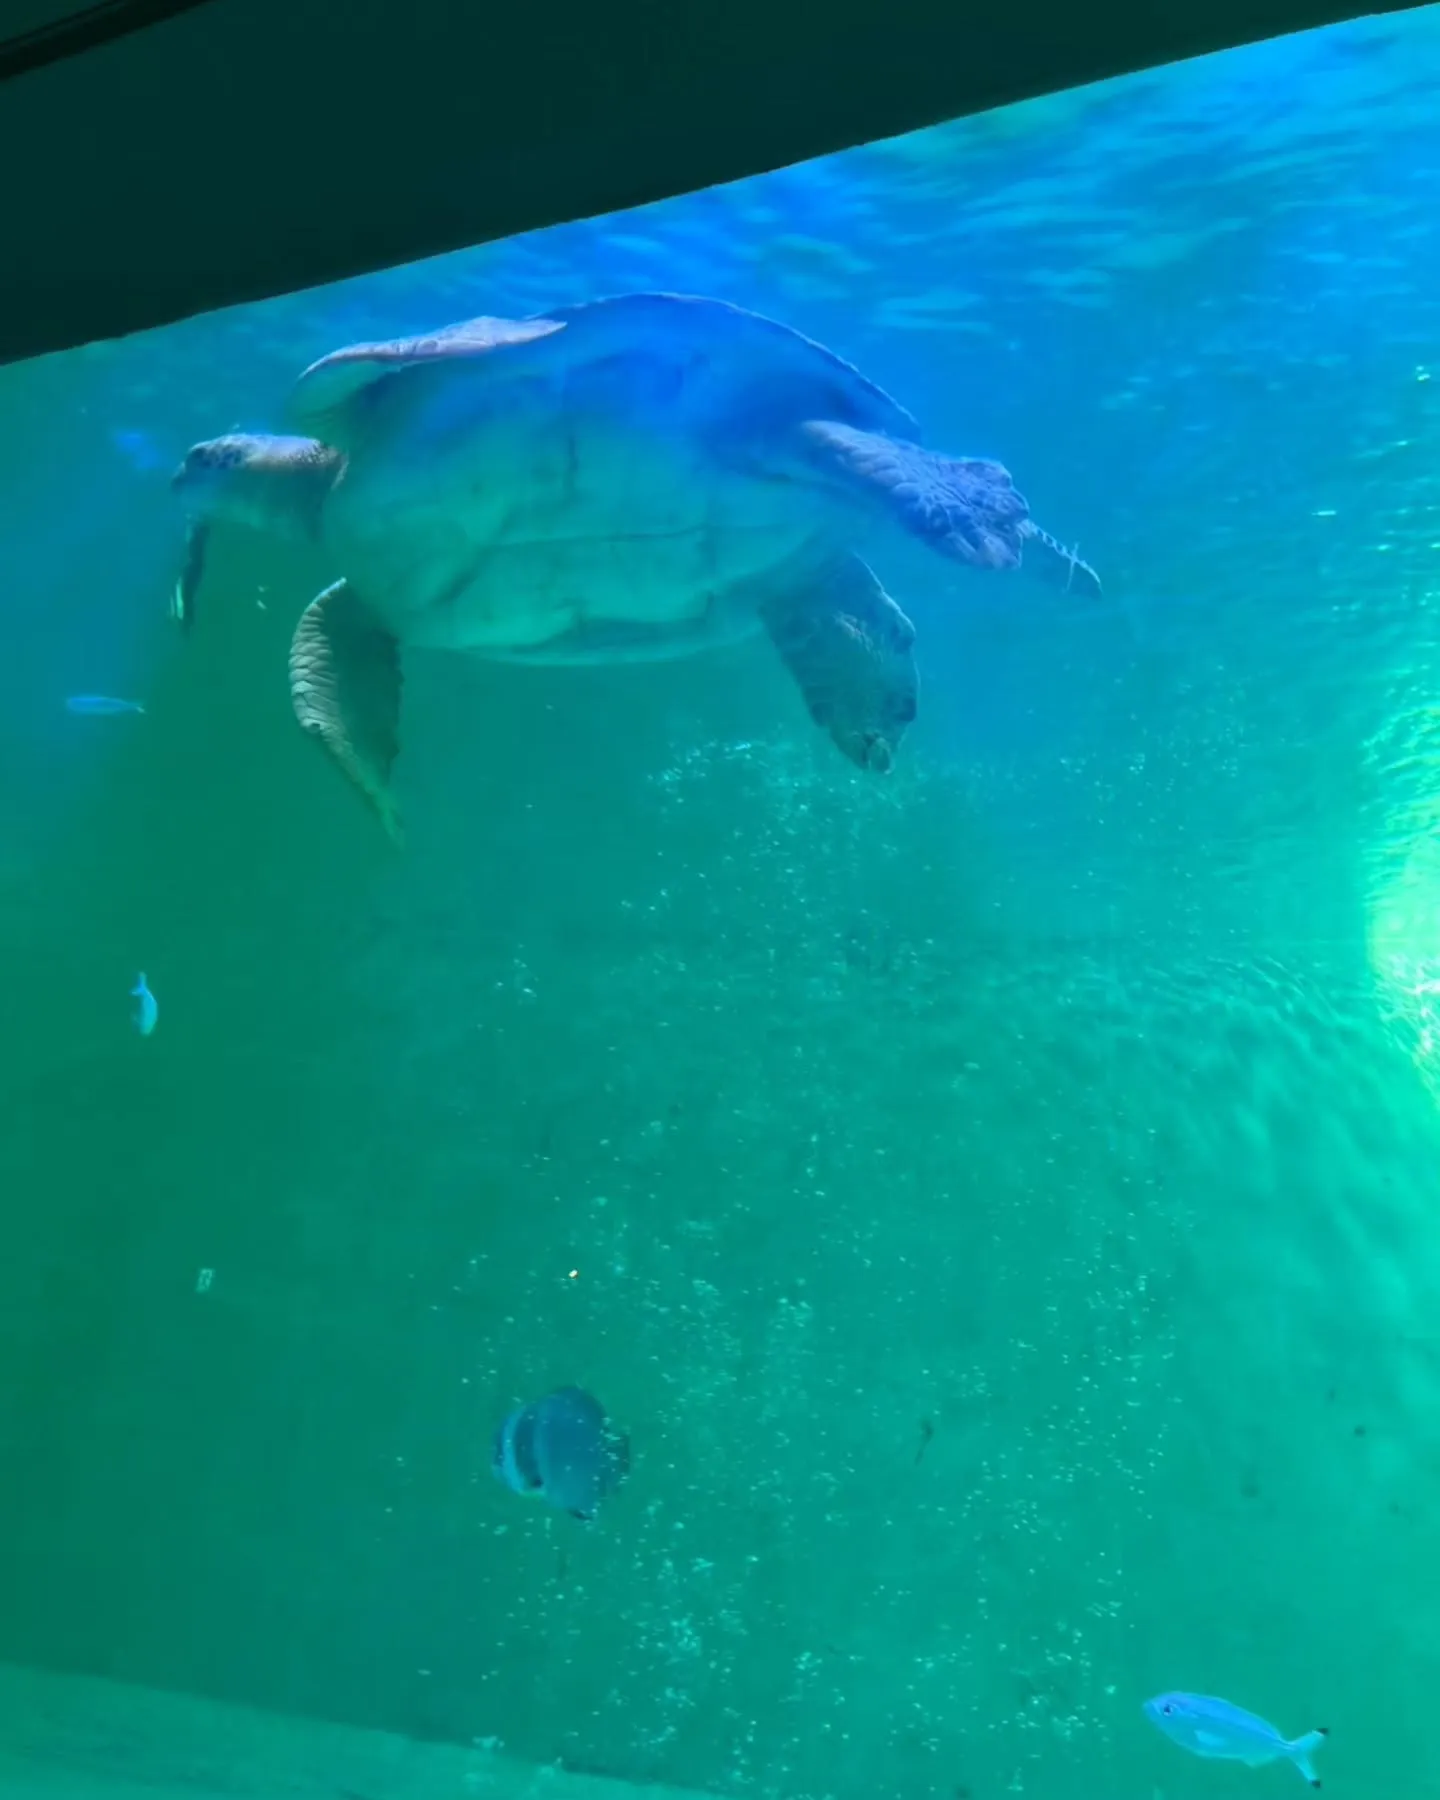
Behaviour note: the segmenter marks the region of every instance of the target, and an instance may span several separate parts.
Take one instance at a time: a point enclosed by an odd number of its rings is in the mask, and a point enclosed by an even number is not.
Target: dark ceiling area
[[[7,169],[0,313],[0,362],[51,351],[568,219],[646,202],[1068,86],[1354,15],[1336,0],[990,0],[878,0],[836,6],[816,0],[410,0],[113,0],[90,8],[0,0],[0,27],[19,25],[0,45],[0,165]]]
[[[99,4],[84,4],[84,0],[4,0],[0,8],[0,81],[81,52],[202,4],[206,0],[99,0]]]

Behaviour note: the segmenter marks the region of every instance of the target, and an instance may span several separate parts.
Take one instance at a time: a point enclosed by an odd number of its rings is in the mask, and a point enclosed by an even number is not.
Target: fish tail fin
[[[1288,1745],[1289,1755],[1312,1788],[1320,1788],[1322,1784],[1315,1772],[1311,1758],[1326,1742],[1328,1731],[1323,1727],[1305,1734]]]
[[[138,974],[136,985],[130,991],[130,997],[140,997],[144,994],[146,987],[146,977],[143,971]]]

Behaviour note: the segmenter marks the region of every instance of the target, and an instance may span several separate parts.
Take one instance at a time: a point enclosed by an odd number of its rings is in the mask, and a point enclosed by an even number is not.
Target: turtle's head
[[[193,445],[173,475],[171,487],[184,501],[189,520],[186,560],[172,597],[172,613],[185,628],[193,622],[194,600],[203,575],[210,526],[217,521],[229,521],[291,540],[311,540],[318,535],[324,501],[345,468],[344,454],[314,439],[266,434],[235,433]]]

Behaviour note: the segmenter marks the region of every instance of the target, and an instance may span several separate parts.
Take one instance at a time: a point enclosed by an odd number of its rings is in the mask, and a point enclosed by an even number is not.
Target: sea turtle
[[[884,772],[917,708],[914,628],[853,547],[879,527],[900,528],[959,563],[1003,570],[1025,562],[1069,590],[1098,593],[1096,574],[1033,523],[1006,470],[991,460],[954,459],[920,448],[912,417],[853,367],[794,330],[719,299],[635,293],[519,319],[477,318],[422,337],[342,347],[309,366],[294,391],[294,422],[311,436],[233,434],[194,445],[173,478],[189,510],[188,552],[172,605],[183,624],[192,621],[211,520],[227,518],[321,544],[339,577],[305,607],[294,632],[288,665],[294,710],[393,830],[397,819],[389,779],[398,747],[402,647],[440,649],[517,662],[575,664],[674,658],[762,631],[768,634],[818,723],[857,766]]]

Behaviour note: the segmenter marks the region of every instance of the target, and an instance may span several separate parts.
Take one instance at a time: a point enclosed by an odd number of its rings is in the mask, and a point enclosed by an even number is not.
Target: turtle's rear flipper
[[[883,506],[904,528],[942,553],[975,566],[1001,568],[1020,565],[1021,525],[1029,510],[1002,465],[982,459],[955,459],[937,455],[914,444],[835,422],[811,420],[802,427],[809,453],[818,468],[843,482],[857,494]]]
[[[907,530],[945,555],[979,568],[1018,568],[1027,545],[1037,549],[1037,573],[1049,580],[1060,558],[1077,591],[1098,592],[1099,584],[1092,570],[1061,550],[1056,540],[1032,525],[1026,501],[1016,490],[1006,468],[988,459],[952,459],[907,442],[831,421],[808,421],[802,429],[812,464],[883,507]]]
[[[398,726],[402,679],[398,641],[342,579],[320,593],[302,613],[291,643],[289,666],[292,705],[302,729],[320,741],[375,809],[391,838],[399,839],[399,815],[388,782],[399,747]]]
[[[760,610],[775,647],[800,688],[812,718],[856,766],[882,773],[890,770],[901,739],[916,714],[919,682],[913,654],[914,627],[861,561],[846,555],[774,591]]]

